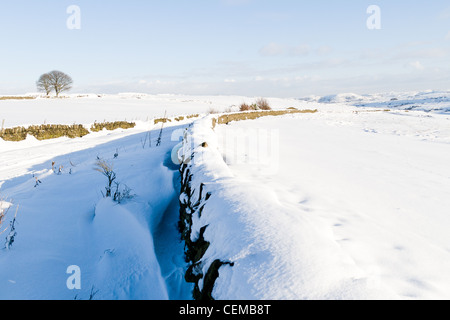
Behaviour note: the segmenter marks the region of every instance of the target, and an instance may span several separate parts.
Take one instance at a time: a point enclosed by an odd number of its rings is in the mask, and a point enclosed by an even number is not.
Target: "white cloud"
[[[291,47],[289,50],[292,55],[297,56],[301,56],[309,54],[310,50],[310,49],[309,45],[303,44],[305,45],[294,46],[296,47]]]
[[[285,46],[275,43],[270,43],[259,50],[259,53],[263,56],[268,56],[270,57],[282,55],[286,53],[286,49]]]
[[[259,50],[259,52],[262,56],[271,57],[286,55],[295,56],[304,56],[309,54],[311,50],[309,45],[305,44],[294,46],[290,46],[276,43],[272,42]]]
[[[326,55],[332,52],[332,48],[328,46],[322,46],[317,49],[317,54],[321,56]]]
[[[439,19],[441,19],[445,20],[450,18],[450,7],[445,8],[447,9],[442,10],[438,16]]]
[[[450,31],[449,31],[446,36],[445,39],[445,40],[450,41]]]
[[[98,82],[75,87],[77,92],[115,93],[124,92],[138,92],[154,94],[168,93],[173,94],[208,95],[234,95],[251,96],[294,97],[299,97],[311,95],[326,95],[341,92],[370,93],[389,91],[402,91],[421,90],[428,88],[447,90],[450,82],[450,70],[447,66],[440,69],[435,68],[427,63],[425,68],[420,60],[409,60],[412,62],[404,64],[405,69],[401,72],[395,74],[379,72],[356,74],[338,72],[332,75],[328,72],[322,73],[313,71],[307,72],[305,67],[295,73],[287,74],[282,72],[277,74],[257,73],[252,76],[248,75],[226,76],[216,79],[182,79],[176,76],[169,81],[168,76],[164,77],[164,81],[153,79],[122,79],[115,81]],[[235,80],[235,82],[224,82],[224,79]],[[16,94],[21,94],[27,90],[23,89]],[[423,71],[410,72],[418,69]]]
[[[417,70],[421,71],[425,69],[426,68],[422,65],[420,61],[413,61],[415,62],[411,62],[410,61],[409,66]]]

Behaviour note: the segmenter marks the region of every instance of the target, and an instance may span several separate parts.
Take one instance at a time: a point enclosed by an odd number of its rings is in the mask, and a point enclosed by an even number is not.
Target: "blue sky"
[[[105,93],[132,92],[197,94],[233,94],[255,96],[297,97],[345,92],[363,93],[436,89],[450,89],[450,3],[444,0],[422,1],[379,1],[349,0],[345,1],[325,0],[310,1],[290,0],[121,0],[16,0],[0,2],[0,94],[17,94],[35,91],[35,82],[41,73],[57,69],[70,74],[75,81],[74,92],[88,92]],[[381,30],[369,30],[366,25],[368,5],[378,5],[381,10]],[[69,30],[65,24],[70,15],[66,11],[70,5],[78,5],[81,11],[81,30]]]

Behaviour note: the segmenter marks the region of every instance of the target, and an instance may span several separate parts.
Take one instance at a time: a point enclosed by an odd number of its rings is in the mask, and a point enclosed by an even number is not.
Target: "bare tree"
[[[48,73],[50,80],[51,85],[55,91],[57,98],[61,92],[68,91],[73,88],[72,87],[73,81],[71,77],[68,75],[60,71],[54,71]]]
[[[50,75],[47,73],[42,75],[41,75],[39,79],[36,83],[38,91],[45,92],[48,97],[53,88]]]

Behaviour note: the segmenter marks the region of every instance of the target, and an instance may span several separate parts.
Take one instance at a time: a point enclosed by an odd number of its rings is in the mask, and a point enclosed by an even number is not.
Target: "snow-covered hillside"
[[[205,116],[210,108],[223,113],[227,108],[255,100],[245,97],[223,97],[157,96],[134,94],[72,96],[66,99],[0,100],[0,121],[5,120],[5,127],[46,123],[91,125],[94,121],[133,120],[138,124],[132,129],[92,133],[82,138],[39,141],[32,137],[20,142],[6,142],[0,139],[0,198],[3,208],[11,205],[0,232],[7,228],[17,212],[15,241],[10,250],[0,249],[0,299],[192,299],[194,292],[210,292],[217,299],[450,299],[450,222],[448,213],[450,188],[450,117],[445,110],[449,93],[424,92],[413,94],[373,95],[362,100],[354,95],[336,97],[300,99],[268,99],[273,108],[317,109],[318,113],[290,115],[212,126],[212,115]],[[107,178],[94,169],[100,158],[112,165],[121,191],[132,190],[120,204],[104,197]],[[152,119],[163,117],[166,110],[168,117],[200,113],[200,118],[165,124],[160,147],[156,143],[162,124],[155,125]],[[185,234],[195,252],[189,252],[193,261],[186,262],[185,249],[180,232],[180,203],[187,219]],[[69,266],[79,266],[81,273],[81,290],[67,288]],[[409,109],[392,105],[403,100],[422,107]],[[177,156],[187,160],[180,174]],[[8,230],[0,236],[1,248]]]
[[[439,113],[450,114],[450,91],[439,91],[427,90],[429,91],[413,92],[397,92],[373,94],[360,95],[352,93],[343,93],[321,97],[312,96],[314,97],[301,98],[304,101],[313,101],[321,103],[338,103],[362,107],[388,108],[395,110],[405,110],[410,111],[412,110]]]

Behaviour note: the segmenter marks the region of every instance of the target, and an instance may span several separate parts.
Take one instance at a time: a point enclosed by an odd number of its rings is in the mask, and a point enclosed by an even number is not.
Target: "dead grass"
[[[250,105],[246,103],[242,103],[240,106],[239,111],[243,112],[247,111],[251,111],[256,110],[254,107],[254,105]]]
[[[243,112],[248,111],[256,111],[260,110],[267,111],[272,110],[272,109],[267,99],[263,98],[258,98],[255,103],[252,104],[242,103],[239,108],[239,111]]]
[[[217,114],[221,112],[215,108],[211,107],[207,110],[207,114],[209,115],[213,114]]]
[[[311,113],[315,113],[319,110],[305,110],[289,109],[287,110],[279,110],[247,112],[238,113],[222,115],[217,118],[213,118],[212,122],[213,128],[218,124],[227,124],[234,121],[252,120],[267,116],[279,116],[289,114],[297,114],[304,113],[302,114]]]
[[[269,103],[267,99],[263,98],[258,98],[256,102],[256,105],[259,110],[272,110]]]
[[[9,207],[3,208],[1,207],[2,201],[1,197],[0,200],[0,233],[1,235],[4,231],[1,230],[6,217],[7,212],[8,214]]]

